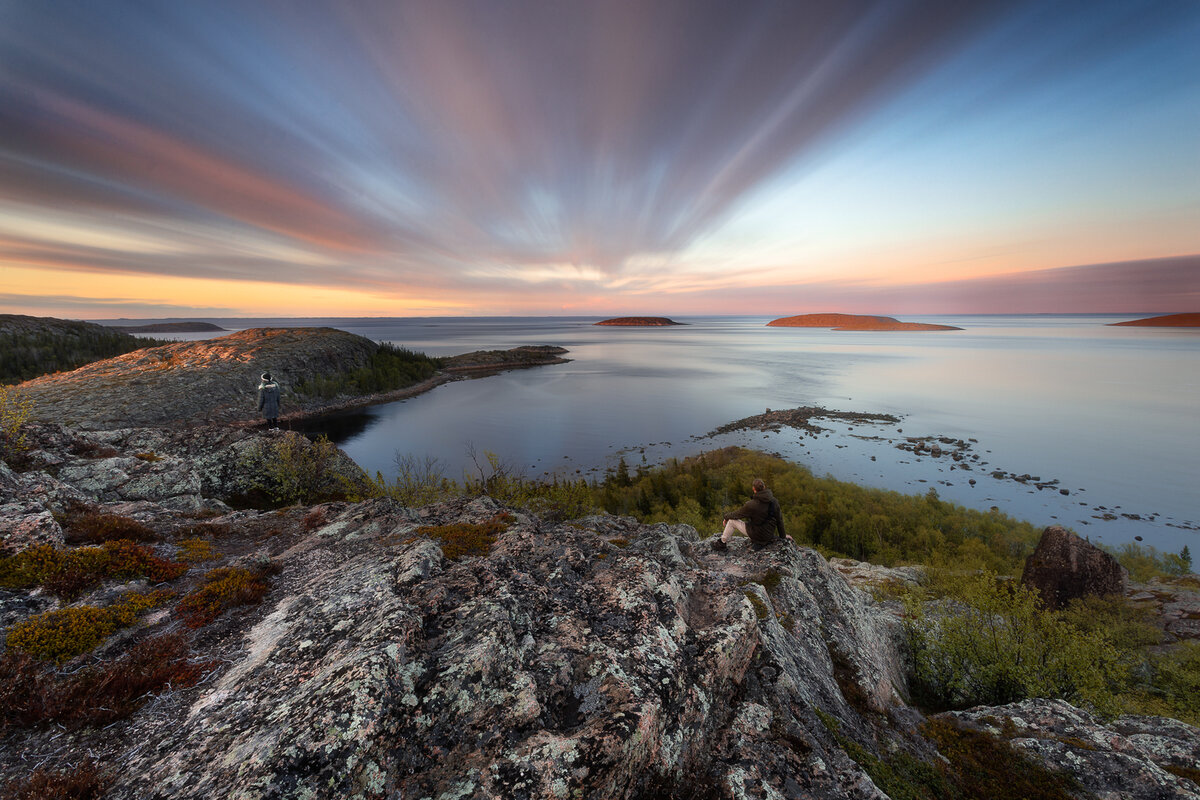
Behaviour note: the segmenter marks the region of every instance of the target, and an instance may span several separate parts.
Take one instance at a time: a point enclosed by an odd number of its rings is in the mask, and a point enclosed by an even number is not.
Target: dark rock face
[[[1027,558],[1022,578],[1022,584],[1037,590],[1048,608],[1057,609],[1064,607],[1072,599],[1091,595],[1124,594],[1128,580],[1128,573],[1113,557],[1069,531],[1059,526],[1051,526],[1045,529],[1035,551]]]

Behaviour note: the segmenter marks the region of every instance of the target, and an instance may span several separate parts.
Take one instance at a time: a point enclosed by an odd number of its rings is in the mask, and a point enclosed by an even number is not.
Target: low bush
[[[211,540],[200,538],[187,538],[179,541],[176,557],[179,561],[191,564],[200,563],[218,558],[220,554],[215,551]]]
[[[102,512],[92,509],[69,511],[61,520],[65,542],[72,544],[101,544],[112,540],[123,539],[139,542],[150,542],[158,538],[155,532],[148,526],[132,518],[120,515]]]
[[[12,556],[0,557],[0,588],[26,589],[40,586],[64,600],[70,600],[106,579],[128,580],[143,577],[153,582],[172,581],[187,571],[187,564],[166,561],[154,555],[153,551],[130,540],[120,539],[106,542],[99,546],[60,550],[50,545],[39,545]]]
[[[988,798],[992,800],[1069,800],[1078,797],[1078,784],[1071,776],[1053,771],[1016,751],[1007,741],[991,734],[959,727],[944,719],[931,719],[922,726],[922,732],[936,743],[939,751],[949,762],[948,776],[955,790],[954,796],[968,798]]]
[[[0,796],[5,800],[100,800],[113,780],[112,770],[99,768],[89,757],[81,763],[66,769],[54,770],[39,767],[29,777],[8,779],[0,788]]]
[[[1126,683],[1130,666],[1105,632],[1084,633],[1043,609],[1037,592],[1012,581],[1001,581],[992,573],[944,576],[939,588],[943,596],[937,603],[926,603],[918,592],[907,596],[908,628],[915,666],[914,693],[919,701],[936,708],[965,708],[977,705],[999,705],[1035,697],[1057,697],[1110,714],[1116,710],[1115,693]]]
[[[167,634],[143,639],[118,658],[93,664],[70,674],[64,674],[20,651],[11,650],[0,656],[0,734],[10,727],[30,727],[45,723],[54,723],[73,729],[85,726],[103,726],[132,714],[155,692],[165,688],[181,688],[195,684],[213,665],[194,661],[186,638],[179,634]]]
[[[140,613],[165,601],[171,593],[162,591],[150,593],[131,593],[109,607],[80,606],[49,611],[31,618],[12,627],[6,636],[7,647],[25,652],[37,659],[53,661],[61,664],[78,655],[89,652],[120,628],[133,625]]]
[[[499,514],[482,523],[460,523],[437,526],[424,526],[417,529],[415,534],[428,536],[439,541],[444,557],[453,562],[469,556],[486,556],[497,536],[507,530],[513,518],[507,514]]]
[[[199,628],[213,621],[228,609],[239,606],[257,604],[269,589],[266,570],[253,570],[236,567],[223,567],[211,570],[204,577],[204,585],[185,596],[176,608],[184,616],[186,626],[193,628]]]
[[[298,504],[310,504],[346,500],[365,493],[366,476],[348,474],[343,468],[345,464],[337,447],[324,435],[311,442],[300,433],[289,432],[261,441],[241,458],[240,468],[251,477],[251,492],[236,504],[248,506],[262,505],[277,508]]]
[[[32,415],[32,400],[19,389],[0,384],[0,459],[10,463],[18,464],[28,448],[25,427]]]
[[[1179,554],[1162,552],[1152,546],[1140,544],[1136,542],[1127,542],[1116,548],[1105,547],[1127,570],[1132,581],[1139,583],[1145,583],[1155,578],[1185,576],[1191,572],[1192,562],[1189,548],[1185,545]]]

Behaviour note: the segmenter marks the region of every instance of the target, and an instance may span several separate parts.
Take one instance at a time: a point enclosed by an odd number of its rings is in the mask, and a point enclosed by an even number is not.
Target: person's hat
[[[269,372],[266,372],[262,373],[261,378],[264,381],[271,381],[272,379],[271,375]]]

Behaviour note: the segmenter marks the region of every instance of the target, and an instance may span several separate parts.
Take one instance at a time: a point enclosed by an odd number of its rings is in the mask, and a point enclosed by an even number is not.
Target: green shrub
[[[28,449],[26,433],[24,429],[32,414],[32,399],[15,387],[0,385],[0,459],[10,463],[19,460]]]
[[[1191,571],[1191,553],[1185,545],[1180,554],[1164,553],[1151,546],[1132,542],[1127,542],[1116,548],[1101,546],[1116,557],[1128,571],[1131,580],[1138,583],[1145,583],[1155,578],[1185,576]]]
[[[639,467],[632,476],[623,461],[594,488],[594,504],[614,514],[634,515],[644,522],[688,523],[704,534],[722,530],[721,514],[742,504],[749,497],[751,480],[762,477],[781,503],[787,532],[798,542],[809,544],[827,555],[840,555],[887,565],[906,563],[988,569],[1013,575],[1036,545],[1041,532],[1026,522],[1020,522],[1000,513],[975,511],[939,499],[934,491],[915,496],[868,488],[826,477],[820,479],[802,466],[763,453],[739,448],[727,448],[682,460],[670,460],[660,468]]]
[[[262,440],[244,454],[240,462],[241,469],[252,476],[250,482],[254,494],[273,507],[282,507],[300,503],[307,504],[345,500],[362,493],[367,482],[363,475],[349,475],[344,470],[345,463],[337,447],[324,435],[311,442],[300,433],[287,432],[280,436]],[[257,498],[251,496],[248,500],[252,505]]]
[[[977,705],[999,705],[1035,697],[1057,697],[1107,713],[1116,711],[1114,692],[1125,685],[1130,667],[1105,631],[1082,632],[1042,608],[1037,592],[1011,581],[1001,581],[992,573],[945,577],[941,588],[945,594],[932,611],[917,593],[907,596],[908,630],[915,664],[914,691],[920,701],[937,708],[965,708]]]

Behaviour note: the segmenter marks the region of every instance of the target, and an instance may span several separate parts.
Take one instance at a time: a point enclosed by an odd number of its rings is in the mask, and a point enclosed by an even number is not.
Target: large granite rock
[[[1027,558],[1022,578],[1022,584],[1037,590],[1048,608],[1057,609],[1064,607],[1073,599],[1090,595],[1124,594],[1128,581],[1128,573],[1112,556],[1064,528],[1056,525],[1045,528],[1035,551]]]

